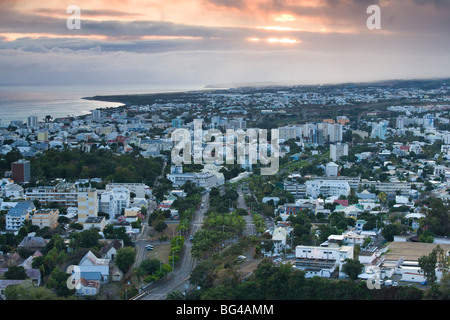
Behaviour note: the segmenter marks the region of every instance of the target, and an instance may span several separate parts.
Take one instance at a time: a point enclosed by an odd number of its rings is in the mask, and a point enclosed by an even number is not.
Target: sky
[[[316,84],[375,81],[388,79],[441,78],[450,76],[450,0],[152,0],[148,1],[140,0],[1,0],[0,5],[0,85],[152,85],[160,87],[244,83],[257,83]],[[373,11],[366,12],[370,5],[376,5],[380,10],[380,29],[369,29],[366,21],[372,19]],[[68,28],[68,21],[73,23],[73,11],[67,10],[73,4],[80,9],[80,29]]]

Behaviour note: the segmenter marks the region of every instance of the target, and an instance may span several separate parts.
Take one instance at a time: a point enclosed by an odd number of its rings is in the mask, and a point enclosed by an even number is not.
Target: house
[[[80,260],[79,265],[80,266],[100,266],[109,265],[109,259],[99,258],[98,258],[90,251]]]
[[[28,279],[24,280],[13,279],[5,280],[0,280],[0,299],[4,295],[4,291],[8,285],[20,285],[25,283],[28,284],[38,286],[42,285],[41,284],[41,274],[39,270],[40,269],[28,269],[24,271],[26,271],[26,275]],[[3,278],[3,275],[7,272],[8,268],[4,269],[0,269],[0,278]]]
[[[47,242],[46,241],[43,237],[27,236],[25,237],[24,237],[20,244],[18,246],[19,249],[23,249],[28,250],[34,252],[38,250],[40,250],[46,247]]]
[[[339,167],[336,163],[332,162],[330,162],[326,164],[325,173],[326,171],[326,176],[338,176],[339,168]]]
[[[83,277],[82,276],[79,280],[78,284],[76,287],[76,295],[85,296],[94,296],[98,294],[100,290],[100,282],[95,280],[89,280]]]
[[[106,225],[106,220],[104,216],[98,216],[96,217],[89,217],[84,221],[83,228],[85,230],[93,228],[99,229],[101,233],[105,227]]]
[[[112,271],[111,273],[112,281],[114,282],[118,282],[122,280],[124,275],[122,271],[116,266],[115,266]]]
[[[110,241],[107,245],[103,246],[100,251],[103,259],[107,259],[114,260],[115,256],[116,255],[118,250],[122,248],[124,246],[123,241],[124,240],[113,239],[115,240]]]
[[[31,281],[29,280],[1,280],[0,278],[0,299],[4,299],[5,297],[5,290],[8,286],[12,285],[16,285],[29,284],[31,285]]]
[[[78,265],[80,275],[79,276],[80,278],[84,278],[88,280],[94,281],[98,281],[100,283],[107,283],[109,280],[109,265],[110,259],[97,258],[90,250],[80,261]]]
[[[14,184],[9,184],[4,187],[4,193],[5,197],[14,198],[24,198],[24,191],[23,187],[17,184],[13,183]]]
[[[289,234],[289,231],[284,227],[277,227],[273,229],[272,235],[272,239],[271,239],[274,246],[273,252],[276,254],[280,253],[286,246],[286,240]],[[270,253],[264,252],[263,253],[270,255]]]
[[[33,269],[32,266],[33,260],[38,257],[42,256],[42,253],[38,250],[37,250],[24,261],[19,265],[22,266],[23,266],[25,270],[28,270]]]

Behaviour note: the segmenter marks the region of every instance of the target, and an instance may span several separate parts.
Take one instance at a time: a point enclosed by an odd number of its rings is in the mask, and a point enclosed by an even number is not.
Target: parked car
[[[150,251],[153,250],[154,246],[153,248],[153,245],[148,245],[147,244],[146,249]]]

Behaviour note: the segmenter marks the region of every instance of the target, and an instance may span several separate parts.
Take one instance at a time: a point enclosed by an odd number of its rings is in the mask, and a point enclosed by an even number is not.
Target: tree
[[[419,266],[422,270],[427,280],[428,284],[433,285],[437,279],[435,270],[437,265],[437,252],[434,248],[431,253],[429,255],[425,255],[421,257],[418,259],[419,265]]]
[[[26,272],[23,266],[12,266],[8,268],[4,275],[5,279],[10,280],[23,280],[27,278]]]
[[[46,284],[46,287],[54,290],[55,294],[59,297],[68,297],[74,294],[75,293],[75,289],[69,289],[67,285],[67,279],[69,278],[70,274],[67,273],[62,271],[58,268],[54,268]]]
[[[177,290],[172,292],[171,292],[168,294],[166,299],[169,300],[182,300],[184,299],[184,295],[181,291]]]
[[[157,259],[145,259],[140,265],[137,270],[139,276],[149,275],[153,275],[156,271],[160,269],[161,265],[161,261],[160,261]]]
[[[160,220],[156,222],[154,227],[155,231],[162,233],[163,231],[167,229],[168,226],[167,225],[165,222]]]
[[[382,229],[382,234],[384,238],[388,241],[393,241],[395,235],[396,235],[400,234],[401,230],[399,226],[399,225],[394,223],[387,226]]]
[[[342,272],[346,273],[352,280],[356,280],[358,276],[362,271],[364,267],[364,266],[359,260],[355,259],[351,259],[347,258],[346,260],[345,258],[345,263],[342,268]]]
[[[130,247],[123,247],[117,251],[117,253],[115,257],[115,262],[118,267],[123,273],[127,273],[133,263],[134,263],[135,259],[136,253],[134,249]]]
[[[58,300],[58,297],[52,293],[50,289],[43,287],[36,287],[30,284],[24,284],[20,285],[8,286],[5,290],[5,294],[6,300]]]

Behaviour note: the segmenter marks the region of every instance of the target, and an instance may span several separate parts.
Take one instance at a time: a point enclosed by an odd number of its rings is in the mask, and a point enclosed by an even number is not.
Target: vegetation
[[[191,280],[195,283],[201,285],[201,290],[195,291],[188,295],[187,299],[214,300],[331,300],[398,300],[402,299],[413,300],[421,300],[424,296],[423,292],[416,288],[403,286],[397,287],[384,287],[379,290],[369,290],[365,282],[357,282],[350,280],[333,280],[317,277],[306,279],[303,271],[294,269],[291,265],[285,264],[275,267],[270,260],[264,260],[255,271],[253,277],[247,278],[244,282],[227,278],[229,280],[219,282],[212,277],[214,265],[209,259],[199,263],[198,269],[192,273]]]
[[[70,180],[76,180],[82,178],[101,178],[104,180],[124,183],[139,181],[152,186],[156,178],[161,173],[163,162],[162,158],[156,158],[148,159],[143,157],[138,154],[123,154],[117,155],[107,150],[95,149],[90,152],[84,152],[78,149],[72,149],[67,148],[60,150],[50,149],[32,161],[31,166],[31,175],[35,180],[44,181],[50,181],[59,178]]]

